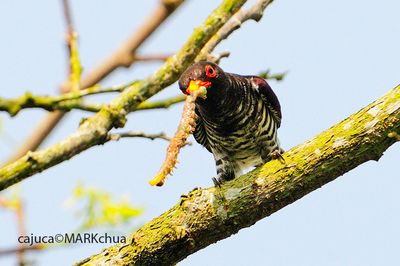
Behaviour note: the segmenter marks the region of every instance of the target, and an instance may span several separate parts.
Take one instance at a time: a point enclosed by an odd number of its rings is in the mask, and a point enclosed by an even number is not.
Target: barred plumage
[[[186,91],[191,80],[200,80],[208,85],[206,99],[196,99],[196,112],[198,116],[197,124],[194,136],[196,140],[213,154],[216,162],[217,172],[217,181],[221,182],[232,179],[240,175],[243,169],[270,161],[274,153],[282,153],[276,133],[281,121],[281,112],[279,102],[276,96],[265,80],[256,76],[242,76],[234,74],[226,73],[215,64],[208,62],[199,62],[188,69],[182,76],[179,83],[181,90]]]

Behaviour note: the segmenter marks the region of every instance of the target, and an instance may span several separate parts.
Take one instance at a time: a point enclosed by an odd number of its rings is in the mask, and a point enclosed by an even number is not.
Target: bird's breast
[[[265,103],[261,99],[247,92],[243,97],[235,106],[229,108],[228,111],[218,112],[213,115],[208,113],[202,116],[204,126],[211,148],[215,151],[239,155],[239,157],[245,157],[258,152],[260,149],[260,145],[264,145],[269,141],[276,138],[276,126]]]

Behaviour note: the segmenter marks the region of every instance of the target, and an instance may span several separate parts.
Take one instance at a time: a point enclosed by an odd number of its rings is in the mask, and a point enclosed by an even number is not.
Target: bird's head
[[[179,88],[183,93],[188,95],[204,86],[207,90],[207,95],[211,94],[218,94],[218,90],[220,90],[225,87],[228,80],[226,75],[224,71],[217,65],[213,63],[205,61],[201,61],[190,66],[181,76],[179,83]]]

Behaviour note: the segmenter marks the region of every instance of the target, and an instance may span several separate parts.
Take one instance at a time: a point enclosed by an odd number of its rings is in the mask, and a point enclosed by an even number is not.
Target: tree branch
[[[149,134],[142,132],[124,132],[120,133],[112,133],[108,135],[108,140],[115,140],[117,141],[121,139],[122,138],[146,138],[152,140],[158,139],[162,139],[167,141],[171,141],[171,138],[170,138],[163,132],[156,134]],[[185,145],[192,145],[192,143],[190,142],[186,142]]]
[[[66,46],[68,51],[69,57],[69,65],[68,63],[69,71],[69,77],[67,83],[71,91],[76,91],[80,90],[80,85],[82,70],[78,50],[78,35],[74,28],[74,25],[71,13],[70,4],[68,0],[62,0],[63,10],[67,30],[66,39]]]
[[[60,110],[65,111],[70,111],[74,109],[82,110],[92,112],[99,112],[104,105],[100,104],[86,103],[79,100],[85,96],[105,93],[114,92],[121,92],[121,91],[133,84],[124,85],[107,88],[102,88],[97,86],[78,91],[71,92],[56,96],[35,96],[28,92],[21,96],[15,99],[6,99],[0,98],[0,111],[8,112],[12,116],[17,115],[22,109],[29,108],[41,108],[50,111]],[[185,94],[158,101],[146,101],[140,104],[134,111],[143,110],[167,108],[174,104],[182,102],[185,100]]]
[[[137,50],[142,44],[185,0],[161,0],[160,3],[153,12],[143,24],[139,26],[138,30],[132,33],[132,34],[117,50],[87,73],[82,79],[80,85],[81,89],[87,88],[93,86],[98,83],[104,78],[120,67],[129,67],[135,60],[135,54]],[[29,151],[33,151],[37,149],[59,122],[64,117],[65,113],[60,111],[55,111],[55,112],[48,114],[39,124],[33,132],[8,160],[8,163],[12,162],[20,158]],[[61,87],[61,91],[65,92],[69,91],[68,82],[65,82]]]
[[[142,132],[125,132],[123,133],[115,133],[109,134],[109,139],[112,140],[118,140],[122,138],[135,138],[137,137],[142,138],[146,138],[152,140],[158,139],[162,139],[168,141],[170,141],[170,137],[169,139],[166,134],[163,132],[156,134],[149,134]]]
[[[114,246],[106,249],[102,252],[78,263],[78,265],[173,265],[195,252],[213,243],[237,233],[240,229],[251,226],[259,220],[275,212],[317,189],[361,164],[370,160],[378,160],[386,149],[398,140],[391,133],[400,131],[400,85],[384,96],[341,122],[308,141],[294,148],[283,154],[285,164],[275,159],[251,172],[229,182],[223,183],[221,188],[197,189],[182,197],[179,203],[165,213],[151,221],[129,237],[127,243]]]
[[[199,54],[195,60],[198,61],[209,59],[211,53],[220,42],[228,38],[230,34],[231,34],[236,30],[240,28],[243,23],[249,20],[254,20],[258,22],[262,17],[265,9],[267,7],[274,1],[272,0],[258,0],[253,6],[248,9],[244,11],[240,10],[217,32],[205,46]]]
[[[0,98],[0,111],[4,111],[8,112],[12,116],[17,115],[20,110],[26,108],[42,108],[49,111],[59,110],[68,111],[72,109],[78,109],[90,111],[99,111],[92,109],[96,108],[92,105],[86,105],[79,100],[85,96],[114,92],[122,92],[126,88],[133,84],[128,84],[126,85],[116,86],[108,88],[102,88],[98,86],[93,86],[93,87],[77,91],[73,91],[56,96],[35,96],[28,92],[21,96],[15,99],[6,99]]]
[[[48,148],[35,152],[29,152],[24,156],[13,163],[7,165],[0,169],[0,191],[30,176],[68,159],[93,146],[101,144],[107,139],[108,133],[112,128],[116,128],[123,127],[126,121],[126,115],[137,107],[141,103],[177,80],[180,75],[189,65],[193,63],[195,58],[202,48],[210,39],[247,0],[225,0],[206,20],[203,25],[193,31],[194,32],[178,53],[168,60],[162,67],[146,80],[135,83],[124,91],[108,105],[103,107],[96,115],[83,121],[77,131],[62,141]]]

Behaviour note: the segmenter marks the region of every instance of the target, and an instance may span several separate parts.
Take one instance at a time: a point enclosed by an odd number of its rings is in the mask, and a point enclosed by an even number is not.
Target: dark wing
[[[201,117],[198,112],[197,107],[195,110],[198,117],[196,121],[196,126],[193,135],[196,141],[203,146],[210,152],[212,152],[210,147],[208,141],[202,118]]]
[[[269,85],[263,78],[255,76],[254,75],[251,79],[253,87],[261,94],[263,101],[267,104],[270,109],[272,116],[276,122],[279,129],[281,122],[282,116],[281,111],[281,107],[279,101],[277,97],[270,86]]]

